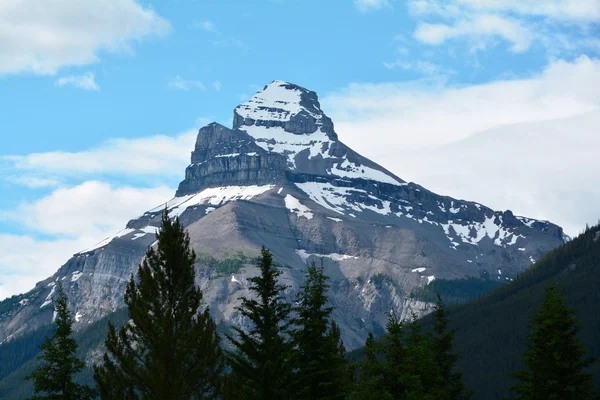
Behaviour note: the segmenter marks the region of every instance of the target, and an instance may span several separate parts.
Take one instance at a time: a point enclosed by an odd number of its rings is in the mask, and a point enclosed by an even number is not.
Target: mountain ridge
[[[48,305],[57,281],[62,279],[71,302],[77,330],[122,306],[124,286],[149,246],[154,244],[162,210],[167,209],[181,220],[190,234],[192,248],[224,260],[231,251],[250,257],[264,244],[283,268],[282,282],[290,286],[287,295],[290,301],[301,284],[307,263],[323,259],[331,284],[330,297],[347,346],[351,349],[361,345],[368,331],[385,326],[386,313],[393,308],[402,316],[426,313],[432,305],[410,296],[412,292],[438,278],[450,280],[470,277],[508,281],[548,251],[568,240],[561,228],[549,222],[515,216],[511,211],[495,211],[481,204],[438,195],[413,182],[407,182],[340,142],[332,122],[321,109],[316,93],[285,81],[274,81],[234,110],[232,129],[214,122],[200,129],[189,165],[173,199],[129,221],[124,230],[75,255],[51,277],[37,284],[33,291],[5,301],[7,312],[0,316],[0,342],[36,328],[52,318]],[[240,325],[245,323],[234,307],[242,296],[248,295],[247,280],[257,272],[251,265],[244,265],[228,276],[217,274],[198,260],[198,283],[205,292],[205,298],[217,320]]]

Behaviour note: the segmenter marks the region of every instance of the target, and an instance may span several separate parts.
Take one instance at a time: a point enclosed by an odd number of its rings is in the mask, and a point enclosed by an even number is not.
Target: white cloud
[[[84,90],[90,90],[99,91],[99,88],[95,80],[95,74],[90,72],[80,75],[73,75],[69,76],[61,77],[56,81],[56,85],[60,87],[68,86],[72,86]]]
[[[217,92],[221,90],[222,86],[221,82],[217,80],[212,82],[212,85],[215,91],[217,91]]]
[[[597,133],[598,119],[593,117],[600,109],[600,61],[583,56],[571,62],[554,60],[538,75],[528,78],[497,81],[478,85],[454,87],[439,79],[426,79],[408,83],[354,84],[323,99],[321,103],[336,125],[336,130],[344,142],[380,163],[404,179],[415,181],[434,191],[480,202],[501,209],[511,209],[516,213],[549,219],[565,226],[570,234],[576,233],[576,227],[595,222],[600,215],[595,216],[600,187],[591,183],[600,173],[600,163],[579,161],[581,157],[589,157],[600,152]],[[556,132],[549,134],[551,126],[556,126]],[[475,147],[476,140],[483,142]]]
[[[178,75],[170,81],[168,85],[171,89],[188,91],[192,89],[206,90],[206,88],[202,82],[195,80],[186,80]]]
[[[130,43],[151,35],[165,35],[170,29],[170,24],[151,9],[144,7],[132,0],[98,0],[94,1],[64,0],[41,3],[35,0],[12,0],[0,6],[0,74],[28,73],[41,74],[55,74],[58,69],[67,66],[80,66],[97,62],[101,51],[117,51],[130,50]]]
[[[12,156],[2,156],[5,160],[12,163],[12,167],[30,176],[34,173],[37,178],[44,179],[46,175],[79,177],[94,174],[146,175],[156,177],[180,177],[189,161],[190,149],[193,149],[197,132],[196,130],[189,130],[174,137],[159,135],[134,139],[113,139],[94,149],[77,152],[65,152],[61,151]]]
[[[75,253],[89,247],[124,228],[128,220],[168,200],[173,194],[173,189],[162,186],[153,188],[115,187],[99,181],[88,181],[73,187],[59,188],[46,197],[34,202],[20,205],[18,209],[10,213],[4,213],[4,218],[9,218],[27,228],[33,235],[20,235],[0,234],[0,298],[27,291],[33,287],[35,283],[51,275]],[[39,239],[35,236],[40,234],[53,236],[53,239]]]
[[[414,34],[415,38],[421,42],[432,45],[438,45],[442,44],[448,40],[467,38],[478,43],[476,47],[481,47],[480,43],[484,43],[488,37],[500,37],[512,43],[511,51],[516,52],[522,52],[528,50],[533,40],[533,34],[518,21],[511,19],[494,15],[486,14],[481,14],[469,18],[461,19],[452,25],[423,23],[419,24]]]
[[[470,43],[472,50],[483,49],[494,43],[494,39],[503,39],[512,44],[511,52],[523,52],[531,48],[536,41],[546,48],[549,53],[556,54],[562,51],[571,51],[575,48],[585,51],[598,51],[598,45],[595,40],[597,29],[594,24],[600,19],[600,0],[549,0],[541,2],[537,0],[409,0],[408,5],[411,14],[419,20],[413,36],[419,41],[431,45],[440,45],[450,40],[465,40]],[[431,23],[430,18],[436,20]]]
[[[600,19],[600,0],[546,0],[542,1],[536,0],[458,0],[457,3],[461,5],[467,6],[475,10],[488,11],[500,11],[509,12],[526,16],[539,16],[561,21],[578,22],[588,22],[597,23]]]
[[[375,10],[379,10],[388,7],[392,7],[388,0],[354,0],[354,4],[356,8],[360,11],[364,13]]]

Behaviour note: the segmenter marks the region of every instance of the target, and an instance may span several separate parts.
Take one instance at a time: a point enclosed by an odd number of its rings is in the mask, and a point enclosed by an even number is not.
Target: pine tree
[[[296,302],[298,305],[294,308],[297,318],[293,321],[296,326],[293,335],[296,359],[295,364],[297,370],[295,378],[296,388],[295,398],[301,400],[344,399],[347,386],[347,378],[345,354],[345,349],[341,341],[339,328],[330,318],[332,308],[326,306],[328,301],[326,293],[329,287],[322,263],[319,268],[313,263],[307,270],[305,282],[297,296]]]
[[[437,300],[434,312],[434,329],[433,342],[435,359],[442,381],[442,393],[440,399],[457,400],[469,399],[471,394],[464,394],[464,384],[462,380],[462,373],[455,371],[456,362],[458,358],[452,351],[455,329],[449,329],[449,321],[447,316],[445,307],[440,295],[438,293]]]
[[[357,365],[358,369],[356,372],[357,378],[354,383],[352,393],[348,396],[349,400],[395,400],[395,398],[390,392],[387,382],[389,375],[384,371],[383,360],[381,360],[381,354],[383,349],[383,345],[375,340],[372,332],[369,332],[364,348],[365,354],[365,359]]]
[[[524,356],[525,369],[518,372],[513,376],[519,381],[512,389],[517,395],[516,399],[525,400],[583,400],[595,398],[591,375],[585,371],[593,362],[593,358],[585,358],[585,352],[582,341],[576,337],[579,327],[575,318],[575,312],[566,305],[564,295],[554,282],[548,286],[540,310],[534,316],[531,323],[527,349]]]
[[[175,399],[218,399],[218,387],[223,367],[223,358],[215,323],[207,308],[200,312],[203,294],[195,284],[194,252],[189,245],[189,237],[177,217],[173,222],[165,210],[162,219],[162,228],[157,234],[157,249],[149,248],[137,272],[137,282],[132,275],[125,292],[125,302],[128,307],[130,321],[118,331],[111,323],[106,343],[107,352],[102,364],[95,367],[95,376],[102,399],[145,399],[152,400]]]
[[[237,338],[227,335],[234,349],[227,354],[231,372],[228,381],[226,398],[234,400],[270,400],[289,399],[292,371],[291,362],[292,346],[289,335],[291,305],[285,302],[283,294],[286,287],[277,283],[281,272],[274,267],[271,253],[263,247],[259,266],[261,274],[250,279],[251,285],[249,289],[255,294],[255,298],[243,298],[241,305],[237,308],[243,317],[248,318],[251,325],[248,332],[238,328],[234,328]]]
[[[97,397],[95,391],[87,386],[74,383],[72,378],[85,367],[85,363],[76,357],[77,344],[71,336],[73,320],[68,311],[67,297],[60,281],[56,285],[58,292],[57,296],[53,301],[56,318],[54,322],[55,326],[53,333],[41,346],[41,354],[40,359],[42,363],[27,379],[33,380],[35,395],[28,400],[85,400]]]

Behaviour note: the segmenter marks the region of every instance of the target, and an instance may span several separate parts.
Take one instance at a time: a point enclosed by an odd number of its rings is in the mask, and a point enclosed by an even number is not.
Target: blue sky
[[[58,268],[73,252],[91,245],[120,228],[130,218],[170,197],[182,177],[198,127],[214,120],[230,126],[233,108],[273,79],[288,80],[318,92],[325,112],[333,118],[341,139],[405,179],[415,181],[435,191],[559,223],[571,234],[599,218],[598,167],[586,161],[600,150],[596,135],[600,97],[594,87],[600,87],[600,0],[500,0],[331,0],[165,0],[157,1],[113,0],[48,2],[45,11],[35,0],[14,0],[0,12],[0,80],[0,127],[2,134],[0,158],[0,298],[26,289]]]

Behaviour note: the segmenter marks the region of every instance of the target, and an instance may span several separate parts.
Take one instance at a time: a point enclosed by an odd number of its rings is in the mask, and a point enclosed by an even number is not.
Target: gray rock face
[[[286,295],[291,300],[302,283],[307,264],[322,259],[331,283],[330,298],[347,348],[361,346],[369,331],[381,332],[390,309],[402,316],[427,313],[432,307],[411,294],[436,279],[459,279],[467,277],[501,280],[509,280],[545,253],[567,240],[561,228],[549,222],[516,216],[510,211],[495,211],[480,204],[438,195],[414,183],[407,183],[377,164],[363,157],[339,141],[331,121],[321,110],[316,93],[286,82],[274,81],[234,111],[233,130],[214,123],[200,129],[191,162],[173,199],[130,221],[124,231],[73,257],[51,277],[37,285],[33,291],[1,302],[9,311],[0,316],[0,342],[50,321],[52,314],[47,302],[57,279],[64,282],[77,321],[76,328],[95,320],[122,306],[125,283],[135,270],[147,247],[155,243],[154,233],[165,205],[187,227],[194,248],[200,256],[197,265],[198,281],[216,319],[239,325],[246,323],[235,309],[241,296],[248,296],[248,278],[258,273],[251,261],[263,245],[271,249],[283,272],[283,283],[290,286]]]

